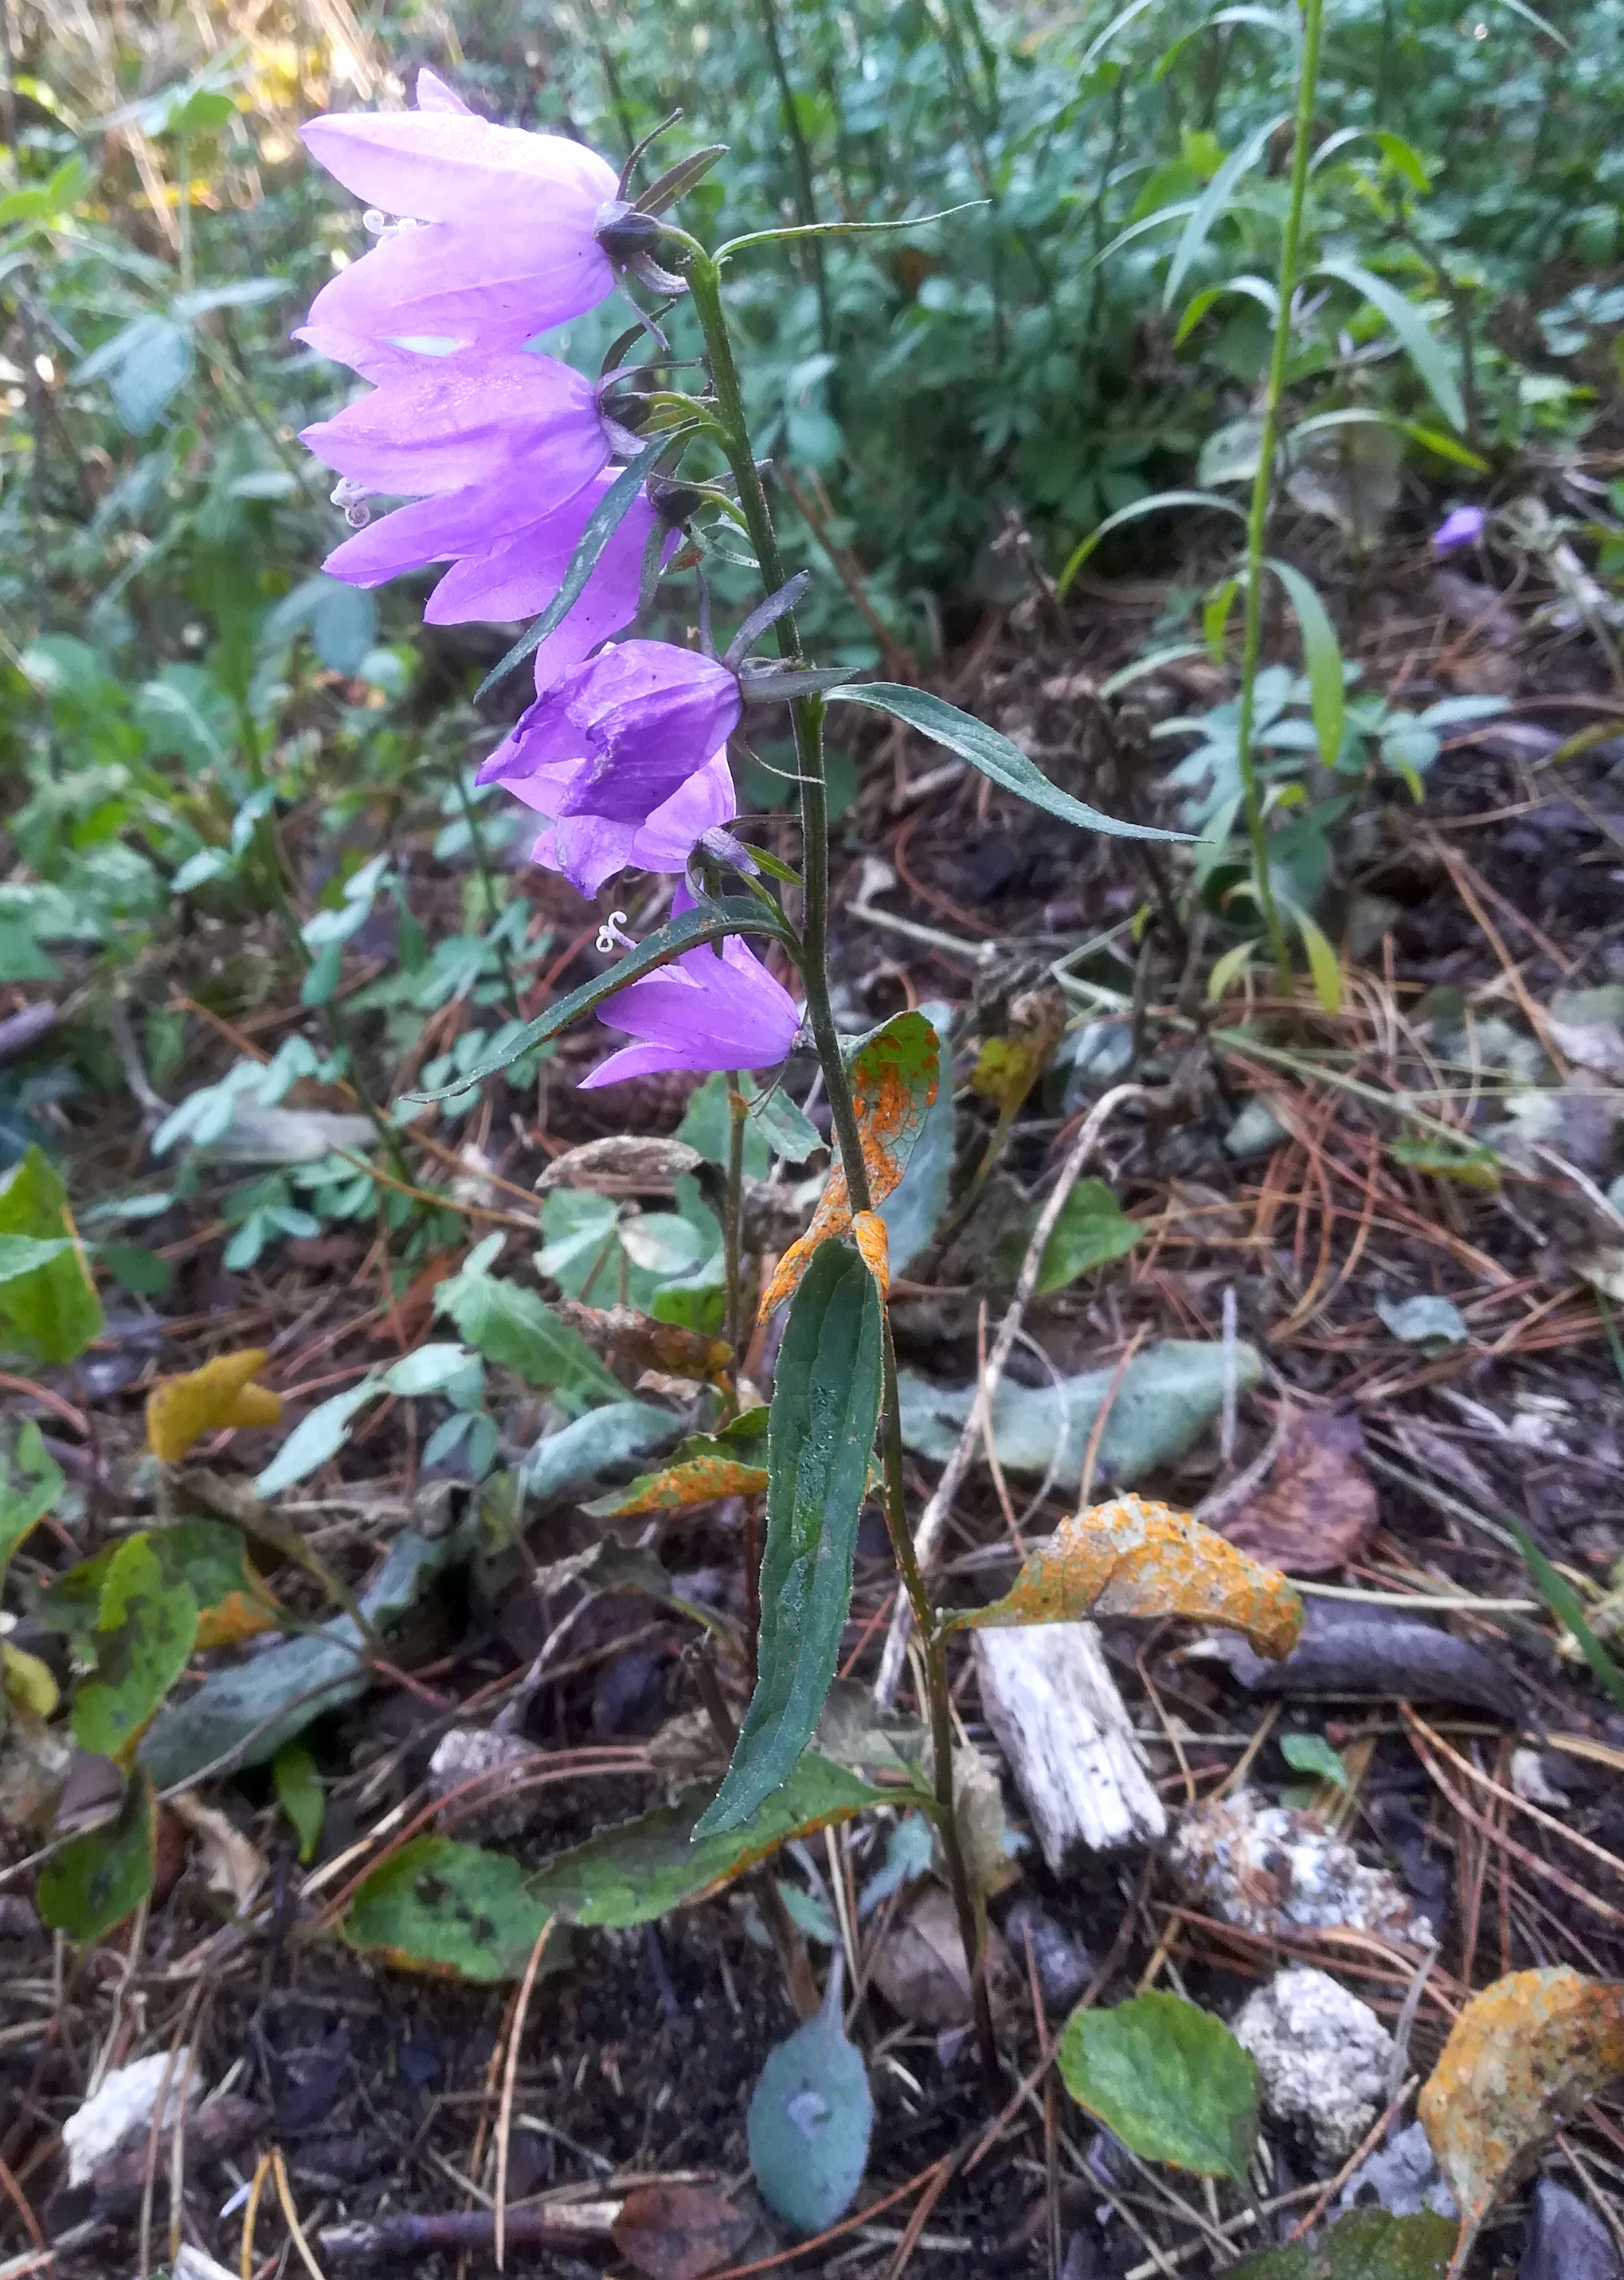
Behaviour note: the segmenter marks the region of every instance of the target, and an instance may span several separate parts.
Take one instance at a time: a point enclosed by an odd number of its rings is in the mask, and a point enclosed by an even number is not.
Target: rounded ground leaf
[[[1218,2018],[1174,1996],[1153,1991],[1109,2010],[1077,2010],[1066,2025],[1057,2056],[1060,2072],[1069,2093],[1135,2153],[1199,2174],[1243,2179],[1257,2134],[1258,2076],[1254,2060]]]

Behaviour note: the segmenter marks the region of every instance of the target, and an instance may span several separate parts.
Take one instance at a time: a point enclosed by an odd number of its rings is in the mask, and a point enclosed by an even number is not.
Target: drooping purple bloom
[[[720,956],[712,944],[702,945],[616,994],[598,1014],[600,1021],[643,1041],[615,1051],[581,1082],[581,1089],[594,1089],[626,1079],[670,1072],[758,1069],[782,1060],[792,1048],[801,1021],[794,1001],[738,936],[723,937]],[[680,885],[672,903],[673,917],[694,907],[693,897]]]
[[[481,766],[477,781],[514,783],[564,764],[582,762],[553,813],[558,819],[590,818],[618,825],[643,825],[725,745],[739,718],[741,701],[737,675],[718,660],[663,643],[634,640],[608,647],[538,697],[520,720],[512,735]]]
[[[324,115],[301,130],[318,163],[373,208],[409,220],[324,287],[310,313],[313,321],[383,338],[432,337],[457,345],[511,349],[597,304],[613,288],[612,266],[596,235],[602,208],[616,201],[617,178],[605,159],[567,137],[493,125],[473,113],[431,71],[419,72],[415,112]]]
[[[589,519],[614,478],[605,470],[551,512],[540,515],[521,487],[484,485],[419,501],[387,515],[342,543],[322,566],[328,575],[366,588],[448,557],[453,566],[438,582],[423,612],[426,622],[507,621],[536,615],[553,600]],[[626,627],[637,613],[643,555],[657,519],[645,497],[638,495],[607,542],[581,595],[564,620],[536,652],[537,692],[544,691],[583,660],[597,642]]]
[[[624,868],[666,874],[684,872],[694,848],[708,831],[730,823],[737,813],[735,792],[725,751],[720,751],[642,822],[612,822],[596,816],[569,816],[552,821],[533,843],[531,859],[543,867],[564,874],[582,895],[592,897],[609,877]],[[508,783],[505,788],[543,817],[555,817],[577,777],[590,764],[580,761],[557,766]]]
[[[1486,511],[1480,507],[1461,506],[1451,511],[1434,534],[1432,543],[1434,553],[1441,555],[1475,543],[1481,537],[1488,520]]]
[[[549,357],[516,351],[455,355],[419,354],[385,343],[364,344],[325,327],[307,327],[300,335],[321,353],[339,357],[376,384],[372,393],[303,431],[302,439],[317,457],[360,490],[415,496],[440,496],[481,485],[509,498],[521,495],[532,517],[546,514],[572,497],[609,462],[610,443],[592,385],[582,374]]]

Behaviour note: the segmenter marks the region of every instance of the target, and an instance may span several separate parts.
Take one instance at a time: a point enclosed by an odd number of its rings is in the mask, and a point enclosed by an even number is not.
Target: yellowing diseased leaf
[[[874,1212],[858,1213],[853,1220],[851,1232],[859,1255],[874,1278],[882,1298],[889,1290],[889,1231],[883,1220]]]
[[[4,1679],[3,1693],[6,1700],[42,1721],[51,1717],[58,1706],[59,1691],[50,1668],[39,1658],[7,1642],[0,1645],[0,1673]]]
[[[267,1349],[255,1349],[218,1357],[189,1374],[158,1382],[149,1394],[146,1408],[147,1441],[150,1453],[165,1461],[178,1461],[202,1435],[219,1429],[276,1425],[281,1420],[281,1402],[274,1392],[250,1383],[268,1358]]]
[[[1464,2215],[1463,2241],[1469,2241],[1502,2189],[1527,2174],[1560,2124],[1624,2068],[1624,1983],[1595,1980],[1569,1968],[1522,1970],[1502,1978],[1466,2004],[1417,2104],[1431,2147]]]
[[[956,1628],[1004,1627],[1103,1618],[1178,1616],[1242,1630],[1258,1652],[1277,1659],[1289,1652],[1303,1621],[1302,1602],[1283,1575],[1254,1561],[1190,1516],[1128,1493],[1063,1521],[1049,1542],[1031,1554],[1009,1592],[988,1606],[953,1617]]]
[[[1007,1036],[986,1038],[971,1080],[973,1089],[999,1109],[1001,1124],[1012,1119],[1026,1099],[1066,1028],[1069,1006],[1059,989],[1050,984],[1021,991],[1009,1005]]]
[[[764,1494],[769,1479],[766,1468],[720,1457],[701,1457],[677,1462],[634,1481],[621,1495],[604,1498],[589,1507],[595,1516],[612,1518],[628,1517],[658,1510],[681,1509],[732,1497]]]
[[[853,1055],[848,1070],[871,1203],[877,1206],[897,1189],[938,1089],[938,1043],[935,1030],[921,1013],[912,1011],[894,1017],[864,1041]],[[760,1301],[759,1320],[764,1321],[796,1290],[816,1249],[828,1237],[850,1233],[853,1225],[850,1198],[843,1165],[837,1156],[806,1233],[785,1252]]]
[[[733,1362],[733,1350],[727,1340],[653,1318],[627,1305],[602,1309],[567,1299],[558,1301],[553,1311],[581,1334],[596,1352],[616,1358],[636,1368],[653,1370],[666,1375],[701,1381],[724,1377]]]

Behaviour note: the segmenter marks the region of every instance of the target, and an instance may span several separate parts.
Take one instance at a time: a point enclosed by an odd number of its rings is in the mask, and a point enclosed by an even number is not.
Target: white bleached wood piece
[[[1075,1845],[1101,1850],[1162,1838],[1167,1827],[1164,1807],[1150,1781],[1125,1704],[1105,1663],[1096,1626],[1089,1621],[979,1629],[972,1634],[982,1706],[1027,1806],[1045,1860],[1057,1874]]]

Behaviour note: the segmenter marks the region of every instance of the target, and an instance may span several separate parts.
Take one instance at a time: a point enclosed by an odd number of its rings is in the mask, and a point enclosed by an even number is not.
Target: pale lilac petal
[[[591,682],[581,688],[573,701],[573,714],[590,748],[592,768],[572,791],[562,814],[595,813],[613,820],[644,819],[679,789],[730,736],[740,714],[737,676],[718,661],[664,643],[632,640],[604,652],[594,662]]]
[[[412,112],[328,115],[309,121],[300,132],[316,160],[353,194],[387,212],[428,221],[477,221],[515,211],[520,200],[543,229],[564,227],[589,235],[599,206],[616,198],[617,177],[605,160],[567,137],[496,126],[468,112],[435,106]]]
[[[695,846],[708,828],[731,821],[737,813],[733,783],[723,751],[640,826],[589,816],[566,818],[541,835],[532,846],[531,859],[541,867],[562,873],[587,897],[594,897],[607,879],[624,869],[667,874],[683,872]],[[554,816],[571,782],[586,765],[579,762],[535,770],[534,774],[505,779],[505,788],[534,811]]]
[[[523,503],[512,490],[494,491],[489,487],[470,489],[422,499],[382,516],[343,542],[322,565],[327,574],[357,586],[370,587],[435,561],[504,543],[502,500],[510,514],[524,512]]]
[[[634,859],[638,868],[658,873],[684,871],[690,853],[706,831],[734,820],[737,812],[735,790],[724,749],[650,814],[633,841]]]
[[[618,1050],[578,1082],[577,1090],[589,1090],[643,1076],[683,1072],[689,1066],[673,1048],[650,1044],[640,1044]]]
[[[588,1088],[659,1067],[703,1071],[766,1067],[786,1058],[798,1033],[799,1017],[794,1001],[739,936],[725,937],[720,957],[711,944],[701,944],[674,962],[620,990],[600,1011],[597,1019],[606,1026],[629,1032],[659,1057],[657,1061],[618,1052],[581,1082]],[[679,885],[672,904],[673,918],[695,907],[686,887]]]
[[[606,476],[587,485],[552,517],[530,521],[503,537],[496,528],[487,546],[456,550],[463,557],[438,584],[425,612],[426,621],[443,625],[477,620],[501,622],[535,616],[553,600],[589,520],[612,478]],[[604,636],[621,630],[637,613],[643,550],[656,521],[652,509],[640,494],[603,550],[579,598],[540,649],[549,687],[582,661]]]
[[[1435,552],[1441,554],[1475,543],[1481,537],[1488,519],[1485,510],[1473,506],[1461,506],[1451,511],[1435,532],[1432,543]]]
[[[632,822],[612,823],[593,816],[562,820],[537,839],[531,858],[543,867],[558,871],[587,899],[594,897],[608,879],[627,869],[652,867],[638,862],[635,851],[638,837],[637,827]]]
[[[419,111],[442,111],[473,116],[470,107],[455,90],[427,65],[419,67],[415,85],[415,104]]]
[[[517,353],[473,357],[413,357],[385,375],[372,394],[302,432],[308,448],[336,472],[374,490],[418,494],[442,493],[494,481],[532,484],[532,501],[539,513],[571,497],[607,463],[608,445],[590,383],[569,367],[540,355]]]
[[[543,230],[533,216],[519,222],[437,223],[395,230],[324,285],[311,309],[311,320],[356,332],[402,336],[443,335],[487,348],[520,348],[527,340],[596,306],[613,288],[613,269],[589,231],[554,226],[551,213]]]

